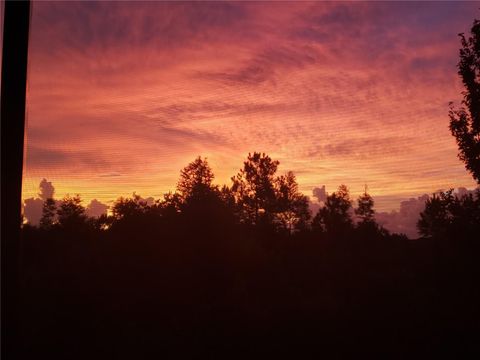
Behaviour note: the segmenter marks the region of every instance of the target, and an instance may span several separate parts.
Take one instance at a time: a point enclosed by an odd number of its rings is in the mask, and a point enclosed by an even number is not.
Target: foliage
[[[231,189],[223,189],[227,203],[235,206],[235,211],[241,223],[252,225],[259,225],[276,228],[289,233],[299,230],[306,230],[311,216],[308,206],[309,202],[307,197],[300,193],[294,173],[289,171],[284,175],[276,176],[279,162],[262,153],[255,153],[249,154],[244,166],[232,180],[233,184]]]
[[[87,217],[85,213],[85,208],[81,204],[82,200],[78,194],[72,197],[68,195],[63,198],[57,211],[58,223],[61,227],[65,228],[82,227],[85,223]]]
[[[54,199],[52,198],[47,198],[44,202],[42,210],[42,216],[40,220],[40,227],[44,229],[48,229],[52,227],[55,223],[56,211],[57,211],[56,207],[56,203]]]
[[[249,153],[243,167],[236,176],[232,177],[232,191],[239,206],[241,211],[240,216],[242,222],[250,224],[258,224],[262,218],[267,221],[271,221],[270,217],[272,216],[275,206],[275,176],[279,162],[273,160],[268,156],[263,153],[254,152],[253,155]]]
[[[306,229],[311,216],[308,204],[309,204],[308,198],[299,192],[297,182],[293,172],[288,172],[288,173],[277,178],[275,182],[276,201],[277,205],[275,212],[275,217],[280,224],[282,228],[286,229],[291,234],[295,229],[300,230]]]
[[[180,177],[177,187],[176,199],[179,201],[177,208],[183,222],[188,223],[191,228],[195,228],[198,233],[213,232],[215,227],[221,228],[227,220],[231,209],[226,207],[222,197],[222,193],[217,186],[212,184],[214,177],[213,172],[206,159],[198,158],[181,170]]]
[[[449,112],[451,133],[456,139],[459,151],[458,157],[465,163],[466,168],[472,175],[475,180],[480,184],[480,21],[475,20],[471,29],[471,36],[466,38],[464,34],[460,34],[462,47],[460,50],[460,60],[458,64],[458,72],[466,89],[463,93],[464,98],[462,102],[462,107],[456,110],[451,102]]]
[[[360,219],[362,223],[370,222],[374,221],[374,216],[375,212],[373,208],[374,206],[374,201],[371,195],[367,193],[366,189],[365,191],[357,200],[357,208],[355,209],[355,213]]]
[[[77,229],[128,231],[143,228],[158,229],[168,223],[174,226],[185,224],[203,235],[244,224],[253,231],[258,230],[292,235],[298,233],[315,234],[332,239],[350,237],[369,239],[392,238],[391,234],[375,222],[374,199],[365,190],[357,200],[357,207],[353,210],[349,190],[345,185],[341,185],[337,191],[327,196],[325,203],[312,220],[309,205],[309,199],[299,191],[297,180],[293,172],[277,175],[279,162],[260,152],[248,155],[243,167],[233,179],[232,187],[212,185],[214,174],[206,159],[197,158],[181,170],[177,191],[164,194],[163,199],[149,202],[135,193],[130,197],[117,199],[112,208],[112,214],[94,218],[87,217],[78,194],[74,197],[66,196],[59,204],[51,197],[44,202],[40,228],[47,230],[52,228]],[[451,190],[434,196],[428,200],[417,224],[421,236],[436,238],[454,236],[467,237],[477,229],[480,222],[478,195],[470,194],[456,197]],[[353,214],[358,218],[354,227]]]
[[[338,354],[338,345],[352,338],[355,351],[361,347],[363,339],[357,341],[360,331],[372,335],[372,328],[390,329],[394,333],[401,327],[407,335],[418,321],[431,325],[431,334],[446,321],[443,317],[435,323],[436,317],[417,319],[418,314],[437,314],[455,303],[456,314],[466,308],[461,318],[477,322],[468,309],[476,309],[480,297],[472,285],[478,283],[478,236],[480,220],[479,192],[457,198],[450,191],[430,199],[423,217],[426,235],[436,238],[409,241],[406,237],[388,233],[374,222],[373,197],[365,192],[360,196],[355,213],[363,220],[354,227],[352,204],[348,188],[344,185],[328,197],[311,224],[307,197],[300,193],[294,173],[276,176],[278,162],[265,157],[249,155],[244,171],[231,188],[212,186],[206,162],[198,160],[181,171],[181,183],[189,184],[153,203],[148,202],[135,193],[129,198],[120,198],[114,203],[112,216],[86,219],[80,197],[64,198],[58,210],[59,225],[40,229],[29,226],[22,227],[24,256],[22,260],[26,286],[22,287],[22,298],[35,300],[21,303],[25,308],[23,322],[30,329],[22,340],[26,359],[44,351],[47,358],[52,358],[50,349],[55,349],[61,358],[85,358],[99,350],[116,358],[136,358],[148,354],[163,357],[167,344],[178,358],[179,348],[187,349],[184,358],[192,358],[191,344],[204,347],[208,356],[219,340],[228,343],[226,359],[245,344],[243,334],[253,335],[265,341],[265,333],[273,333],[268,352],[277,347],[279,340],[291,341],[291,329],[299,329],[302,343],[306,338],[318,349],[318,331],[327,336],[336,330],[328,341],[337,340],[333,351]],[[250,224],[244,216],[256,206],[260,209],[257,223],[253,210]],[[45,219],[52,219],[54,201],[46,208]],[[162,334],[166,345],[158,346],[158,334]],[[450,325],[457,330],[459,324],[456,316]],[[389,348],[392,343],[389,333],[384,340]],[[459,242],[457,237],[474,239],[469,242]],[[436,241],[444,233],[448,241]],[[132,329],[124,324],[142,324]],[[99,328],[98,320],[108,319]],[[375,347],[382,343],[376,336]],[[262,199],[254,199],[257,190]],[[71,343],[77,345],[73,355]],[[431,311],[432,303],[439,311]],[[264,325],[259,329],[251,323]],[[100,334],[103,341],[95,342]],[[245,193],[238,188],[252,190]],[[345,337],[345,329],[352,333]]]
[[[226,207],[232,209],[233,212],[235,212],[236,205],[235,201],[235,197],[232,191],[232,189],[225,185],[224,184],[220,190],[219,195],[222,202],[224,203]]]
[[[318,212],[313,221],[313,225],[316,230],[322,232],[335,235],[343,235],[353,228],[353,223],[351,215],[352,203],[350,197],[348,188],[344,185],[340,185],[337,191],[327,196],[325,204]]]
[[[161,214],[166,215],[164,216],[169,215],[173,216],[180,212],[180,209],[182,202],[180,195],[177,193],[167,192],[169,193],[164,194],[163,199],[157,203],[155,207],[159,210]]]
[[[179,195],[184,202],[191,198],[201,198],[210,194],[215,188],[212,184],[214,177],[213,171],[209,165],[206,158],[197,157],[196,159],[181,170],[180,177],[177,186],[177,191]]]
[[[480,190],[477,189],[475,193],[469,193],[459,196],[453,193],[453,188],[447,191],[435,194],[426,201],[425,210],[420,214],[420,218],[417,224],[417,228],[422,236],[430,238],[443,238],[452,237],[458,239],[470,237],[480,231]]]
[[[147,203],[138,195],[134,193],[132,197],[128,198],[120,197],[114,204],[112,208],[112,212],[113,216],[116,220],[128,219],[137,216],[139,216],[145,213],[148,207]]]
[[[362,237],[367,238],[374,238],[379,236],[384,238],[389,237],[389,232],[385,229],[377,224],[375,220],[374,200],[371,195],[367,193],[366,187],[363,194],[361,194],[357,200],[357,207],[355,210],[355,215],[357,216],[358,222],[356,225],[356,230],[360,233]]]

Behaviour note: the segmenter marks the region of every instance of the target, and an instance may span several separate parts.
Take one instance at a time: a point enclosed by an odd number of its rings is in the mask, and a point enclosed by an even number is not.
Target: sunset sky
[[[356,197],[367,184],[379,210],[398,209],[400,200],[451,187],[474,187],[475,183],[458,159],[455,141],[448,131],[448,102],[460,102],[462,86],[456,70],[460,32],[468,32],[475,17],[480,17],[480,3],[412,2],[324,3],[290,2],[178,3],[152,2],[34,2],[32,8],[29,61],[26,161],[23,198],[35,197],[42,177],[53,182],[57,197],[80,192],[86,203],[95,198],[106,203],[135,191],[144,197],[158,197],[175,187],[181,169],[199,155],[207,157],[214,171],[217,184],[230,184],[230,177],[236,174],[249,152],[261,151],[280,161],[279,173],[293,170],[304,194],[311,197],[313,188],[324,185],[329,193],[345,182]]]

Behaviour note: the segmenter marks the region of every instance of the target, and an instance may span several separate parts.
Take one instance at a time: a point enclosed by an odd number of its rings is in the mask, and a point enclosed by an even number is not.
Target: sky
[[[26,152],[22,198],[38,197],[40,181],[44,178],[54,184],[56,197],[79,193],[87,203],[94,199],[109,204],[116,198],[136,194],[157,198],[175,188],[181,169],[198,156],[206,157],[213,169],[218,184],[228,184],[241,167],[249,152],[264,152],[280,162],[279,173],[292,171],[296,174],[300,190],[313,200],[312,191],[324,185],[331,193],[341,184],[347,184],[354,198],[363,191],[366,183],[379,211],[400,210],[401,203],[441,189],[463,187],[471,189],[476,185],[458,158],[455,140],[449,132],[448,102],[460,103],[463,89],[456,68],[460,44],[458,33],[468,33],[474,18],[479,16],[480,2],[294,2],[173,2],[34,2],[32,8],[28,74]]]

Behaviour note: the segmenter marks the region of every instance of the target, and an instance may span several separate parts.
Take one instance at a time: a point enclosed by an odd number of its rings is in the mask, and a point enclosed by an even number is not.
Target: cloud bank
[[[46,200],[50,198],[54,199],[55,188],[51,182],[44,178],[40,183],[38,187],[39,190],[38,197],[25,199],[22,204],[22,209],[25,222],[38,227],[41,217],[42,217],[43,205]],[[109,206],[93,198],[85,208],[85,214],[90,217],[98,217],[107,213]],[[62,200],[57,199],[55,201],[57,209],[61,206]],[[147,199],[147,201],[151,201],[151,199]]]

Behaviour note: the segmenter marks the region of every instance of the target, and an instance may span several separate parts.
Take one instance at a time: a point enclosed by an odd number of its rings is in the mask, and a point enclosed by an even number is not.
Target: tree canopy
[[[480,190],[461,195],[455,194],[451,188],[450,190],[435,194],[426,201],[425,210],[420,214],[420,218],[417,224],[417,228],[422,236],[430,238],[444,239],[449,237],[459,239],[463,239],[468,238],[480,231]]]
[[[459,151],[458,157],[465,163],[466,169],[470,172],[475,180],[480,184],[480,20],[474,20],[470,35],[467,39],[464,34],[460,34],[462,47],[460,50],[460,60],[458,64],[458,73],[462,80],[465,90],[463,93],[462,107],[456,109],[451,102],[449,114],[450,120],[450,129],[452,134],[456,139]]]
[[[42,216],[40,220],[40,227],[46,229],[50,228],[55,224],[56,210],[57,212],[55,200],[52,198],[46,198],[43,204],[42,212]]]
[[[177,191],[183,201],[193,197],[202,197],[215,189],[212,183],[214,176],[213,172],[206,158],[203,159],[199,156],[192,162],[180,171],[180,178],[177,185]]]
[[[275,176],[279,162],[272,160],[267,154],[254,152],[253,155],[249,153],[243,167],[236,176],[232,177],[232,190],[241,210],[241,219],[245,222],[257,225],[261,218],[273,213],[275,205]]]
[[[329,233],[327,234],[342,235],[354,226],[351,215],[352,206],[352,202],[350,198],[349,190],[346,185],[340,185],[337,191],[327,196],[325,204],[318,212],[314,219],[314,223],[313,225],[318,231]]]
[[[371,222],[374,220],[375,210],[373,209],[374,205],[374,201],[371,195],[367,193],[367,189],[365,189],[364,193],[358,198],[357,203],[357,208],[355,209],[355,213],[360,219],[362,223]]]
[[[87,217],[85,213],[85,208],[81,204],[82,200],[78,194],[74,196],[67,195],[63,198],[57,211],[59,225],[64,228],[77,227],[81,227],[82,224],[84,224]]]

